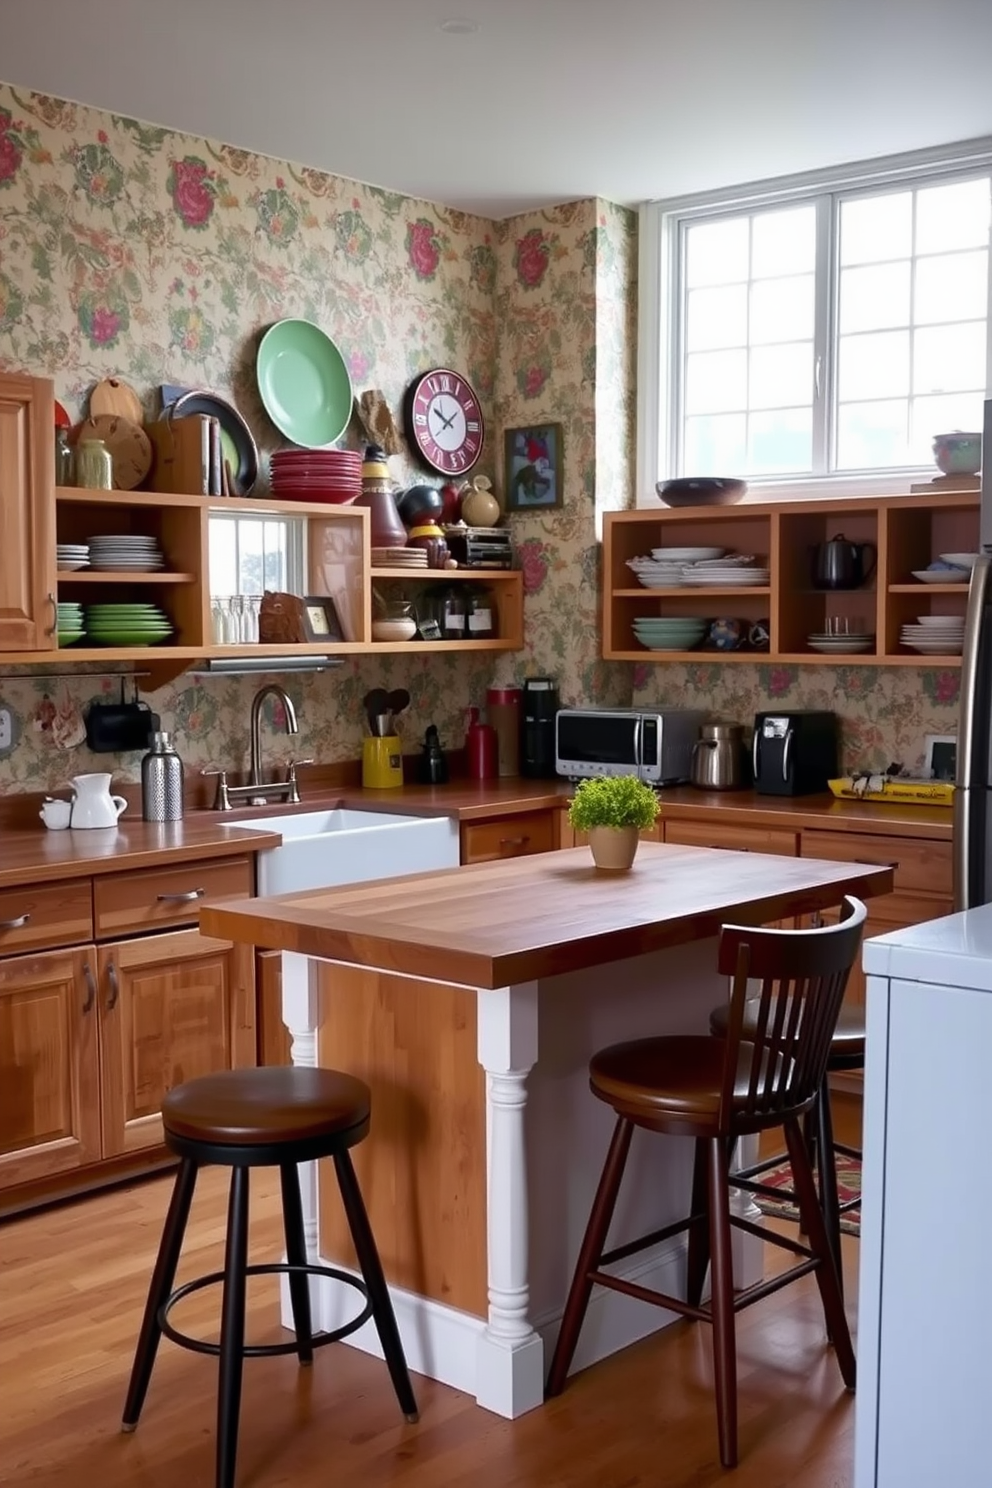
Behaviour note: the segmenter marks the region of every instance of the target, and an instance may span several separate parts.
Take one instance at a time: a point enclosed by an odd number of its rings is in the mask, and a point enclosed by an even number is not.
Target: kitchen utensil
[[[385,712],[371,717],[372,733],[374,737],[386,737],[394,733],[392,714]]]
[[[949,433],[935,435],[932,446],[935,462],[943,474],[976,475],[982,467],[982,433],[954,431]]]
[[[830,540],[816,545],[812,550],[812,583],[817,589],[846,590],[858,588],[869,578],[874,571],[877,555],[875,545],[869,542],[853,542],[846,539],[842,533]]]
[[[111,794],[110,787],[112,777],[110,773],[87,773],[73,777],[70,783],[74,793],[70,824],[73,829],[81,828],[92,829],[116,827],[119,816],[127,809],[127,801],[121,796]]]
[[[231,495],[248,495],[258,479],[259,465],[258,449],[248,424],[236,407],[228,401],[202,389],[178,390],[162,387],[163,409],[167,419],[178,419],[197,414],[216,418],[220,426],[222,457],[230,462],[234,482]]]
[[[406,709],[410,703],[410,695],[407,689],[399,688],[389,692],[388,697],[388,706],[390,711],[394,717]]]
[[[296,444],[310,449],[331,444],[343,434],[352,413],[353,389],[345,360],[335,342],[319,327],[308,320],[289,318],[272,325],[262,338],[257,352],[256,369],[259,392],[266,410],[276,427]]]
[[[967,586],[970,576],[969,569],[946,566],[912,571],[912,576],[919,581],[926,584],[957,584],[963,586]]]
[[[974,567],[981,555],[978,553],[961,552],[957,553],[946,553],[939,555],[941,561],[953,567],[958,567],[970,570]]]
[[[142,814],[145,821],[157,822],[181,820],[184,809],[184,771],[182,761],[171,744],[168,732],[156,731],[151,734],[149,751],[144,757],[141,764]]]
[[[104,413],[90,416],[79,428],[78,443],[82,450],[90,439],[102,441],[111,458],[113,487],[120,490],[133,490],[143,482],[151,469],[153,452],[151,442],[140,423],[115,414]]]
[[[69,828],[72,811],[72,803],[62,799],[46,797],[39,812],[39,817],[47,828],[57,830]]]
[[[89,396],[89,414],[91,418],[103,415],[120,417],[140,426],[144,423],[144,412],[141,400],[136,391],[124,380],[116,378],[107,378],[95,384]]]
[[[694,743],[691,754],[690,775],[691,783],[698,788],[718,790],[739,789],[743,782],[743,726],[738,724],[719,723],[702,724],[699,739]]]
[[[113,488],[113,464],[110,453],[103,441],[98,438],[88,438],[77,441],[76,449],[76,484],[84,489],[104,489],[108,490]]]
[[[498,767],[500,776],[519,776],[520,744],[522,709],[522,693],[519,687],[494,687],[487,688],[486,709],[488,722],[496,729],[498,743]]]
[[[363,787],[373,789],[388,789],[402,787],[403,775],[401,743],[397,735],[389,735],[384,737],[367,737],[363,739],[362,774]]]
[[[376,731],[374,721],[376,717],[387,712],[389,708],[389,694],[384,688],[375,688],[367,692],[363,699],[363,705],[369,725],[370,732],[374,735]]]
[[[674,507],[701,505],[726,505],[735,504],[741,500],[747,491],[747,482],[733,478],[699,477],[695,478],[681,478],[656,483],[656,492],[667,505]]]

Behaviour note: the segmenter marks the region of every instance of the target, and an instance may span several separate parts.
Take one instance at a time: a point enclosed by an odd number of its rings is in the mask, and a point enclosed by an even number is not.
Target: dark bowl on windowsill
[[[656,483],[656,491],[663,502],[672,507],[682,507],[700,505],[726,506],[740,502],[747,490],[747,482],[732,478],[699,477],[695,478],[680,478]]]

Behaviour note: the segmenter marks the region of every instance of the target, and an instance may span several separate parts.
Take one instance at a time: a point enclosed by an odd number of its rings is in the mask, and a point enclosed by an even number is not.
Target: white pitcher
[[[112,777],[110,773],[91,773],[74,777],[71,782],[74,795],[70,824],[71,828],[101,828],[114,827],[127,805],[125,798],[111,794],[110,785]]]

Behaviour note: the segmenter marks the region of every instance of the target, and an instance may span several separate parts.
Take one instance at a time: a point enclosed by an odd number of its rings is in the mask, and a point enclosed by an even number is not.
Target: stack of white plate
[[[684,562],[680,559],[659,559],[643,557],[627,560],[627,566],[632,569],[641,585],[650,589],[683,587]]]
[[[667,617],[644,616],[635,618],[632,625],[636,639],[649,650],[678,652],[694,649],[704,638],[710,622],[706,619],[693,616]]]
[[[151,572],[165,569],[165,559],[156,537],[130,534],[92,536],[89,540],[90,564],[92,569],[102,571],[139,572]]]
[[[855,633],[840,634],[821,632],[813,632],[808,635],[807,641],[810,648],[822,654],[847,654],[864,652],[875,648],[876,637],[874,633]]]
[[[655,561],[661,563],[692,564],[698,562],[720,560],[728,551],[721,547],[679,547],[671,546],[651,549],[651,558]]]
[[[85,544],[57,543],[57,569],[64,571],[76,571],[87,567],[89,563],[89,546]]]
[[[769,582],[770,573],[769,569],[756,563],[753,555],[736,554],[714,560],[707,560],[687,566],[683,571],[683,582],[689,586],[708,587],[755,587],[766,586]]]
[[[959,615],[926,615],[918,617],[916,623],[906,623],[901,627],[900,640],[903,645],[921,654],[930,655],[959,655],[963,652],[964,632],[964,618]]]

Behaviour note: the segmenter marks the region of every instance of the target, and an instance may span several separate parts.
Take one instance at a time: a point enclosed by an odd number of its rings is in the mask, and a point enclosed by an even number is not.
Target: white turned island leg
[[[532,982],[477,993],[478,1023],[478,1058],[486,1073],[487,1127],[487,1211],[488,1323],[478,1342],[477,1403],[505,1417],[514,1418],[542,1404],[544,1387],[544,1347],[529,1318],[529,1229],[525,1133],[526,1081],[538,1053],[538,985]]]

